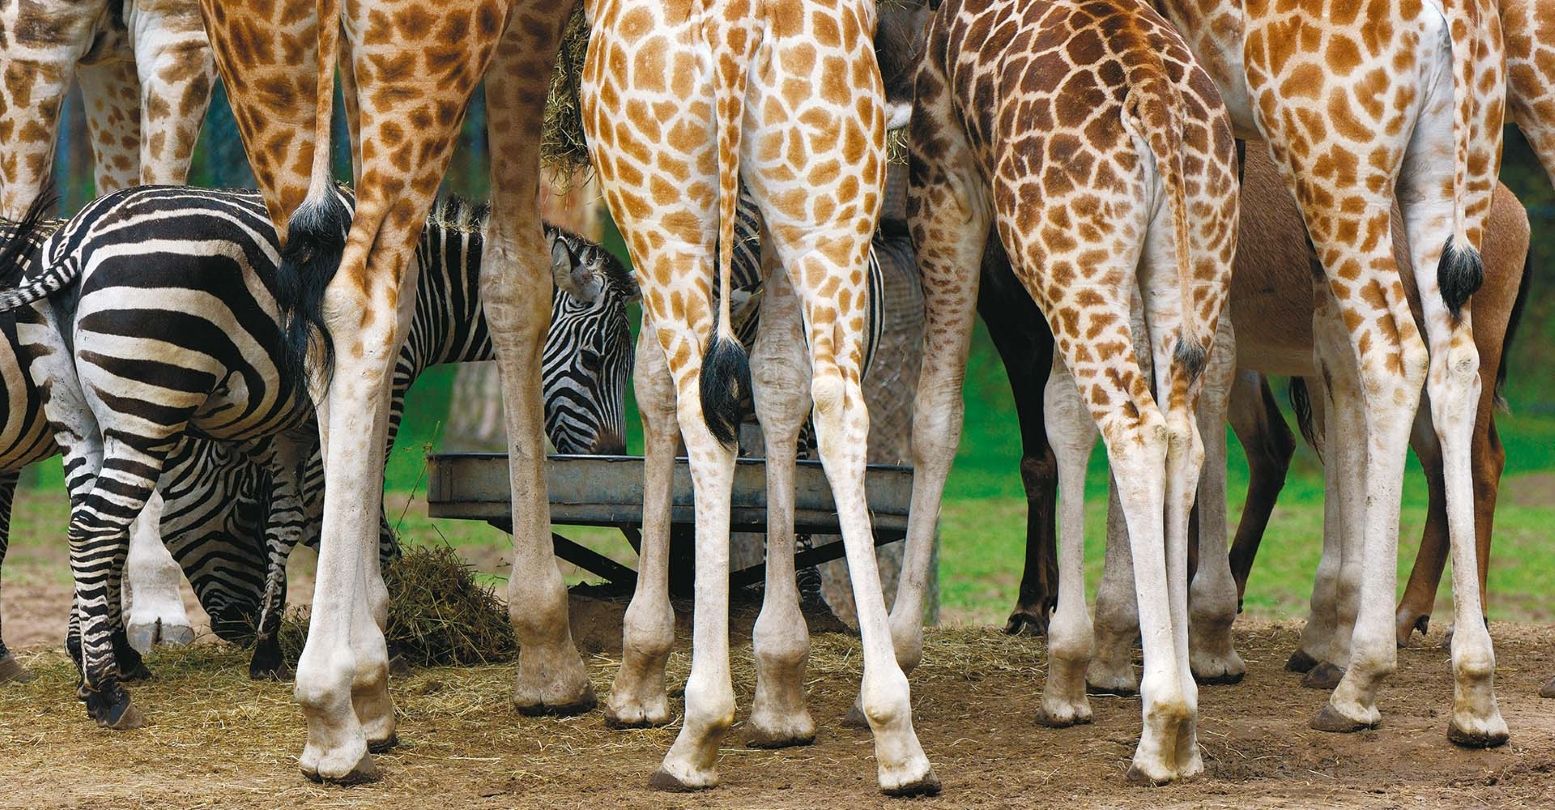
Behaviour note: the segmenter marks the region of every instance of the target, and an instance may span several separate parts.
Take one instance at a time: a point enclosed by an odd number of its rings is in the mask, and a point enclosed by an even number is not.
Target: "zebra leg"
[[[679,444],[680,431],[676,413],[676,394],[666,358],[645,312],[634,367],[634,388],[642,421],[645,446],[643,516],[637,582],[623,621],[623,657],[605,707],[605,722],[612,727],[635,727],[664,725],[670,720],[665,681],[665,665],[675,639],[675,617],[669,594],[670,527],[674,462]]]
[[[132,525],[123,593],[124,612],[128,614],[127,628],[128,644],[144,655],[158,643],[176,646],[188,645],[195,635],[178,589],[183,573],[162,541],[159,531],[164,504],[162,493],[154,491],[144,510]]]
[[[810,366],[804,351],[805,340],[798,298],[781,267],[768,262],[759,328],[751,362],[756,411],[765,440],[768,503],[767,528],[766,583],[762,607],[753,630],[757,683],[750,723],[749,744],[754,747],[781,747],[810,744],[815,738],[815,725],[806,706],[804,675],[811,643],[800,603],[794,567],[794,473],[799,434],[809,413]]]
[[[300,539],[314,511],[303,497],[302,490],[306,464],[314,455],[317,444],[313,441],[315,425],[311,423],[268,441],[255,459],[269,470],[273,486],[266,527],[266,577],[265,596],[261,604],[254,654],[250,660],[250,678],[283,680],[291,676],[279,650],[278,636],[286,595],[285,570],[290,553]]]
[[[19,476],[19,471],[0,472],[0,568],[2,568],[7,549],[14,496]],[[11,681],[24,682],[32,680],[34,676],[13,657],[4,643],[3,632],[0,632],[0,683]]]
[[[85,496],[73,505],[69,531],[71,565],[76,584],[76,611],[79,633],[79,658],[83,679],[78,691],[92,718],[101,726],[116,729],[137,728],[144,720],[119,682],[142,672],[137,654],[123,642],[117,609],[118,583],[128,553],[130,526],[152,497],[167,447],[154,444],[136,448],[117,436],[105,440],[102,464]]]

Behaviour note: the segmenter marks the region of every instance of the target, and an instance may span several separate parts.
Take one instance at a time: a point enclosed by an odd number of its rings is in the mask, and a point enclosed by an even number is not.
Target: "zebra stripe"
[[[280,341],[272,294],[277,256],[274,237],[257,194],[149,186],[102,198],[58,229],[42,246],[43,274],[75,274],[49,304],[32,309],[33,330],[18,338],[44,360],[73,359],[80,400],[52,397],[45,407],[58,421],[75,508],[71,528],[73,567],[77,572],[85,698],[99,722],[115,722],[129,702],[117,685],[111,634],[121,623],[114,600],[128,526],[161,474],[164,490],[177,496],[210,484],[212,466],[221,472],[222,501],[192,499],[185,508],[170,507],[162,525],[182,532],[171,545],[185,571],[206,581],[204,592],[232,626],[246,623],[260,570],[272,601],[279,596],[285,555],[305,527],[317,535],[316,497],[305,510],[299,492],[321,493],[315,429],[302,391],[290,390],[276,369]],[[547,401],[553,442],[563,451],[586,451],[619,442],[624,432],[620,405],[632,355],[624,302],[636,293],[629,274],[603,250],[570,234],[552,232],[577,273],[600,275],[601,296],[589,303],[556,296],[546,371]],[[411,331],[396,367],[390,424],[398,426],[406,387],[429,364],[491,358],[491,345],[479,304],[480,212],[451,202],[435,211],[419,247],[417,304]],[[196,445],[184,461],[167,454],[186,425],[201,436],[236,443]],[[256,505],[268,502],[270,511],[263,553],[246,541],[266,519]],[[241,461],[265,466],[267,483],[246,472]],[[273,610],[261,634],[272,638]]]

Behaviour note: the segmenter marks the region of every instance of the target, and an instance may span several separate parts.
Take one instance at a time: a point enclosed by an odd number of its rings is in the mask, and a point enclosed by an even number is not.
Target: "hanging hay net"
[[[586,139],[583,128],[579,97],[579,90],[589,35],[589,30],[581,5],[573,14],[565,28],[546,106],[540,155],[543,163],[553,169],[587,168],[589,164]],[[906,133],[904,128],[889,131],[887,135],[887,158],[891,163],[907,163]],[[901,0],[885,0],[881,6],[902,5]]]

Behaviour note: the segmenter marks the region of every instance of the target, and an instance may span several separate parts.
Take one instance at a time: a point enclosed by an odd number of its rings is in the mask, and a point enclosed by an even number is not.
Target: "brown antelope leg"
[[[1018,599],[1004,629],[1007,634],[1046,635],[1050,616],[1057,603],[1058,580],[1056,523],[1057,463],[1046,430],[1043,393],[1051,365],[1053,349],[1052,333],[1042,326],[1042,314],[1014,276],[1001,243],[996,236],[989,239],[983,255],[978,310],[999,353],[1008,376],[1017,411],[1022,437],[1021,477],[1028,503],[1025,563]]]
[[[1238,589],[1238,608],[1240,612],[1253,562],[1280,492],[1283,488],[1295,447],[1294,437],[1286,423],[1266,378],[1259,372],[1240,373],[1233,385],[1228,420],[1247,457],[1249,468],[1249,486],[1230,555],[1231,570]]]

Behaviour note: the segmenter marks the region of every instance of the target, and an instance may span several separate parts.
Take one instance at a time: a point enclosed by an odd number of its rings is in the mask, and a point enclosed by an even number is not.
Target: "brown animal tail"
[[[1167,195],[1174,234],[1176,271],[1181,299],[1182,331],[1174,353],[1176,361],[1184,365],[1191,376],[1196,377],[1205,366],[1215,333],[1214,323],[1203,319],[1192,301],[1193,278],[1187,192],[1181,157],[1183,146],[1178,124],[1185,119],[1183,103],[1179,90],[1171,80],[1153,44],[1140,50],[1148,55],[1148,68],[1141,80],[1134,85],[1127,100],[1125,115],[1132,119],[1133,128],[1148,144]]]
[[[1502,394],[1508,373],[1508,358],[1524,312],[1532,280],[1532,250],[1526,256],[1518,291],[1509,317],[1501,348],[1501,353],[1495,380],[1494,397],[1494,406],[1503,411],[1509,411],[1509,405]]]
[[[733,330],[730,313],[730,299],[735,223],[737,210],[743,114],[749,71],[757,41],[755,29],[755,6],[751,0],[707,0],[702,28],[705,44],[713,58],[714,116],[718,155],[719,205],[717,308],[714,330],[703,357],[699,388],[704,421],[714,437],[727,446],[735,443],[741,418],[740,403],[751,387],[747,353]]]
[[[1453,201],[1453,232],[1448,238],[1438,265],[1438,287],[1443,300],[1456,319],[1469,297],[1483,284],[1484,270],[1482,258],[1467,236],[1464,198],[1469,176],[1469,158],[1474,134],[1468,121],[1462,119],[1462,111],[1475,109],[1472,68],[1479,55],[1478,38],[1483,22],[1477,0],[1446,0],[1443,5],[1451,42],[1452,71],[1454,80],[1453,101],[1454,180]]]
[[[307,360],[309,346],[317,336],[320,350],[316,379],[321,386],[326,386],[334,363],[334,346],[323,317],[324,292],[338,269],[351,222],[351,212],[333,186],[330,130],[340,29],[338,0],[317,0],[319,39],[314,141],[309,190],[304,200],[289,219],[277,274],[276,300],[283,332],[283,350],[279,362],[281,374],[305,390],[310,379]]]

